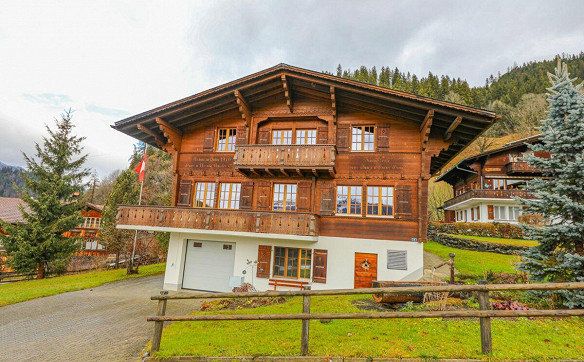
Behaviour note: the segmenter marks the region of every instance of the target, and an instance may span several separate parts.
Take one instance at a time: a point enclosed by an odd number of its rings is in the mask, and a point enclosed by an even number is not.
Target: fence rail
[[[490,354],[492,350],[491,318],[542,317],[563,317],[584,316],[584,309],[544,310],[490,310],[489,293],[497,291],[570,290],[584,289],[584,282],[569,283],[512,284],[445,285],[439,286],[396,287],[353,289],[312,290],[288,291],[274,291],[247,293],[212,293],[208,292],[180,293],[167,294],[163,292],[150,298],[158,301],[157,315],[146,319],[155,323],[151,352],[159,351],[164,322],[197,321],[237,321],[264,320],[268,321],[281,320],[302,320],[301,347],[302,356],[308,355],[309,337],[309,320],[357,319],[433,318],[479,318],[480,323],[482,354]],[[434,292],[476,292],[478,297],[480,309],[476,310],[398,312],[333,313],[310,313],[311,296],[324,296],[366,294],[390,294],[413,293],[419,293]],[[302,296],[303,302],[302,313],[290,314],[264,314],[226,315],[222,314],[210,315],[199,315],[169,316],[165,315],[167,301],[172,300],[223,298],[283,297]]]

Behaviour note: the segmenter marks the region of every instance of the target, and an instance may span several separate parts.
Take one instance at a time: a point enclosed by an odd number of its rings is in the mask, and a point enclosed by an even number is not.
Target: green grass
[[[537,246],[538,242],[533,240],[517,239],[512,239],[489,237],[468,235],[446,234],[449,236],[461,239],[467,239],[481,242],[497,244],[506,245],[518,246],[529,247]]]
[[[165,263],[160,263],[139,267],[139,274],[127,275],[126,269],[104,270],[94,271],[36,280],[17,282],[0,285],[0,307],[29,300],[58,294],[73,291],[95,287],[112,282],[132,278],[148,276],[163,273],[165,269]]]
[[[481,358],[479,323],[476,319],[393,319],[389,320],[334,320],[326,324],[319,321],[310,321],[309,353],[313,356],[376,357],[395,358]],[[215,321],[211,322],[174,322],[164,329],[160,351],[155,355],[162,358],[181,355],[198,356],[299,356],[301,321]],[[496,319],[492,321],[494,359],[542,359],[551,358],[584,359],[584,346],[580,337],[584,334],[584,318],[555,319],[533,319],[520,318],[511,320]],[[313,297],[311,311],[318,312],[346,313],[361,311],[351,303],[356,300],[372,298],[369,296],[339,296],[335,297]],[[300,298],[293,298],[282,304],[232,311],[206,312],[195,312],[196,314],[227,313],[247,314],[272,313],[297,313],[302,310]]]
[[[436,254],[447,261],[449,253],[455,253],[455,267],[459,273],[467,275],[482,276],[489,270],[495,272],[516,273],[515,265],[521,258],[516,255],[507,255],[495,253],[474,251],[455,248],[443,245],[433,241],[430,241],[424,244],[425,251]]]

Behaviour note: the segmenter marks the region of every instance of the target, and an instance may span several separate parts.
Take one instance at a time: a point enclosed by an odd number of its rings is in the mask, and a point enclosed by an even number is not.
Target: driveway
[[[156,314],[156,302],[149,300],[150,296],[159,292],[162,286],[163,276],[155,276],[122,281],[90,289],[62,294],[7,306],[0,308],[0,361],[57,361],[86,361],[90,360],[109,361],[119,361],[136,360],[141,357],[143,347],[150,338],[154,327],[152,322],[146,322],[145,317]],[[168,303],[167,314],[185,313],[197,307],[197,301],[176,301]]]

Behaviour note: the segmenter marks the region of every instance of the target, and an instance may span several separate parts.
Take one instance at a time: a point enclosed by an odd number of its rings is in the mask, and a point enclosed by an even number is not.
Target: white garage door
[[[227,292],[232,290],[229,285],[229,280],[233,275],[235,252],[235,243],[230,243],[211,241],[188,240],[186,253],[182,287],[186,289]]]

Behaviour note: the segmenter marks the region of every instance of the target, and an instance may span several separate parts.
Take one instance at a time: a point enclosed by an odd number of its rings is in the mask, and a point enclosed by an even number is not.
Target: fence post
[[[450,261],[449,259],[450,273],[450,284],[454,284],[455,282],[455,272],[454,263],[455,253],[450,253],[449,255]]]
[[[310,320],[306,319],[302,320],[301,343],[301,356],[307,356],[309,351],[309,326]],[[303,295],[303,313],[310,314],[310,295]],[[310,285],[303,288],[306,290],[310,290]]]
[[[482,354],[492,354],[492,344],[491,321],[491,317],[480,317],[481,342]],[[478,299],[479,305],[481,310],[487,310],[491,309],[489,299],[489,291],[478,291]],[[486,281],[480,281],[479,284],[486,284]]]
[[[159,351],[161,341],[163,326],[164,321],[155,321],[154,329],[154,333],[152,341],[151,353]],[[164,316],[166,311],[167,299],[162,299],[158,301],[157,316]],[[164,296],[168,292],[164,291],[160,293]]]

